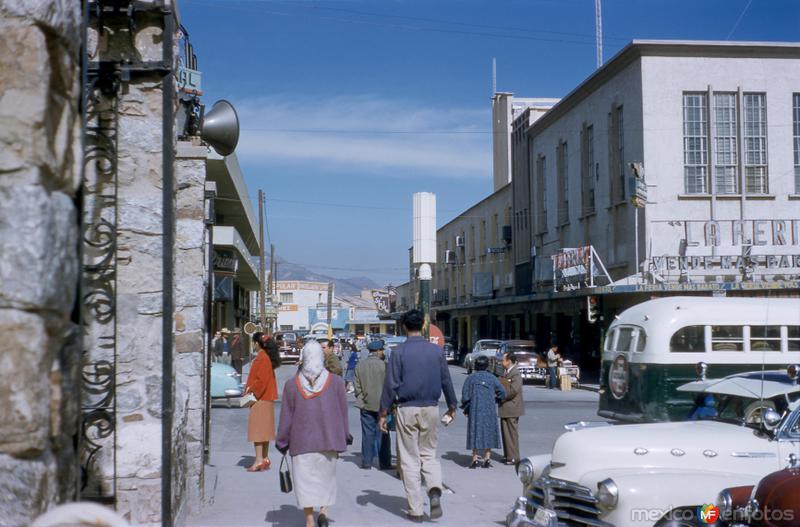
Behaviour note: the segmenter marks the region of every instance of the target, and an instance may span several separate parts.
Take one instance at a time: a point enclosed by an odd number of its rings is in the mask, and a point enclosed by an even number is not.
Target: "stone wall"
[[[80,180],[80,3],[69,0],[1,0],[0,5],[0,256],[0,373],[0,525],[24,525],[55,503],[75,497],[77,479],[74,444],[78,418],[77,384],[80,353],[76,328],[71,318],[75,302],[78,279],[78,221],[74,200]]]
[[[176,206],[175,317],[175,415],[173,429],[173,442],[175,449],[173,471],[173,491],[176,517],[179,523],[189,515],[199,511],[203,494],[205,397],[206,321],[206,296],[208,281],[205,211],[205,188],[207,147],[194,145],[190,142],[182,142],[178,144],[176,168],[177,197]]]

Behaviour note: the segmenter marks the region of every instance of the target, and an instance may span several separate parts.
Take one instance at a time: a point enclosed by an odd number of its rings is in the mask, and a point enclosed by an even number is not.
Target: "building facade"
[[[311,330],[312,324],[310,317],[310,310],[314,310],[315,317],[317,309],[327,309],[327,298],[329,286],[329,282],[322,282],[295,280],[277,280],[276,285],[278,308],[278,330]],[[346,322],[346,316],[341,322]],[[335,290],[333,298],[335,304]],[[314,323],[319,321],[315,318]]]

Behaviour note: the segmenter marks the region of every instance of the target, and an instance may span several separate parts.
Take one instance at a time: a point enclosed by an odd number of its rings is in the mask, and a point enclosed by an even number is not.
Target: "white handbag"
[[[248,393],[240,398],[239,404],[241,408],[248,408],[252,406],[256,403],[257,399],[255,397],[252,393]]]

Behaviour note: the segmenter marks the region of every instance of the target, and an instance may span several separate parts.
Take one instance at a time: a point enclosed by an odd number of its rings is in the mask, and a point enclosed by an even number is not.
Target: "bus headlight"
[[[527,486],[533,481],[534,475],[534,469],[533,465],[529,459],[525,459],[520,462],[517,467],[517,474],[523,486]]]
[[[613,509],[617,506],[619,495],[618,487],[612,479],[608,478],[598,483],[598,490],[596,496],[599,503],[609,510]]]

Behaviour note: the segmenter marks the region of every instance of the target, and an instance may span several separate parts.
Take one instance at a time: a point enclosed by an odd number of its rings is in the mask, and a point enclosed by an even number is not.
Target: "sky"
[[[368,276],[381,285],[402,283],[408,279],[408,250],[412,242],[412,193],[426,190],[437,195],[437,222],[441,226],[492,192],[491,126],[492,58],[497,60],[497,91],[513,92],[517,97],[563,97],[596,68],[594,0],[178,0],[179,14],[195,51],[202,76],[203,100],[208,109],[219,98],[235,105],[242,125],[237,154],[252,198],[261,188],[266,194],[267,236],[280,258],[335,277]],[[800,41],[800,0],[603,0],[603,56],[606,61],[632,39]]]

